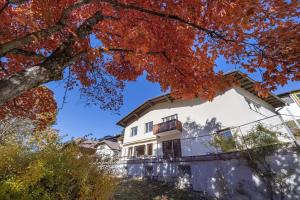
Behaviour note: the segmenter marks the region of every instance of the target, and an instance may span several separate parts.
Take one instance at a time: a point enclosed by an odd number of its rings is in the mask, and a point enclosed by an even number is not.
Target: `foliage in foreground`
[[[204,1],[194,1],[188,0],[174,1],[155,0],[62,0],[58,1],[48,0],[0,0],[0,62],[0,106],[4,106],[5,112],[16,116],[15,110],[21,108],[28,110],[37,91],[37,87],[51,81],[61,80],[66,75],[65,85],[68,90],[77,87],[88,104],[95,104],[101,108],[117,111],[123,103],[121,92],[126,82],[136,80],[143,73],[150,82],[159,83],[164,91],[170,91],[173,97],[192,98],[196,96],[210,100],[221,91],[226,90],[228,85],[233,83],[230,77],[225,76],[217,59],[223,59],[236,69],[262,75],[260,83],[256,83],[254,88],[262,97],[267,97],[269,91],[275,90],[280,85],[287,84],[289,80],[300,81],[299,61],[300,41],[299,10],[300,2],[296,0],[276,0]],[[40,99],[45,101],[44,95],[52,95],[47,92],[42,95]],[[47,109],[47,101],[39,104]]]
[[[96,165],[92,158],[80,154],[76,146],[72,145],[64,146],[59,140],[56,133],[52,130],[48,130],[38,134],[35,134],[29,130],[26,130],[23,126],[23,130],[14,133],[1,140],[0,147],[0,199],[27,199],[25,200],[36,199],[109,199],[114,189],[114,180],[107,170]]]

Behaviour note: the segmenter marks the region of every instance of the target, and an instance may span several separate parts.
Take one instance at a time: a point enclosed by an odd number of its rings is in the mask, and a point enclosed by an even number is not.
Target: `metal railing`
[[[189,130],[189,125],[185,123],[181,126],[180,122],[180,128],[182,127],[182,134],[180,138],[181,148],[181,158],[200,156],[213,155],[224,153],[243,151],[253,148],[257,148],[260,143],[255,144],[248,139],[252,136],[258,136],[250,134],[256,134],[260,131],[257,127],[262,127],[271,134],[275,135],[278,140],[274,140],[272,144],[266,144],[271,145],[278,143],[295,143],[297,146],[297,137],[293,136],[296,132],[300,133],[300,129],[296,126],[291,126],[292,118],[288,120],[286,115],[284,121],[282,115],[274,115],[237,126],[227,127],[223,127],[220,129],[230,129],[231,131],[232,137],[229,142],[232,142],[232,148],[228,147],[227,149],[222,148],[215,145],[216,137],[220,136],[221,132],[216,129],[209,132],[205,132],[205,127],[201,126],[197,126],[193,125]],[[164,158],[161,145],[156,145],[151,156],[147,155],[136,157],[138,156],[127,156],[126,154],[118,157],[118,160],[140,160],[144,161],[159,160],[180,160],[180,158]],[[181,121],[176,120],[172,120],[172,122],[166,122],[159,124],[162,128],[157,132],[161,131],[172,130],[177,127],[176,123]],[[255,141],[260,141],[257,137]],[[161,125],[166,124],[168,125]]]
[[[153,133],[154,135],[165,132],[169,131],[174,130],[182,131],[182,125],[180,121],[176,119],[175,119],[168,121],[157,124],[156,123],[153,127]]]

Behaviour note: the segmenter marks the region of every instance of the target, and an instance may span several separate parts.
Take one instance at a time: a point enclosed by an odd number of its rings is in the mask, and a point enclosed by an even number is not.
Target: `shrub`
[[[22,131],[14,133],[16,137],[13,137],[11,133],[7,140],[3,140],[0,144],[0,199],[6,200],[11,199],[25,199],[23,200],[40,199],[50,200],[53,199],[81,199],[85,200],[92,199],[97,199],[101,200],[109,199],[115,187],[115,181],[109,171],[95,163],[93,158],[89,156],[80,154],[78,148],[72,144],[65,146],[52,131],[48,129],[42,133],[35,133],[29,134]]]

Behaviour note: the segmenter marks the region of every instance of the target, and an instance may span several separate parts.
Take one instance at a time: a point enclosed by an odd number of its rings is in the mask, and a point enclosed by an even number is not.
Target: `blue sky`
[[[93,137],[100,138],[106,135],[113,135],[121,132],[122,128],[115,124],[117,121],[148,99],[161,95],[162,93],[158,84],[151,83],[146,80],[144,76],[140,76],[136,82],[130,82],[127,84],[123,93],[124,97],[124,103],[120,110],[120,114],[116,114],[110,111],[104,111],[94,106],[86,106],[84,100],[80,100],[80,93],[76,88],[67,93],[67,101],[62,110],[60,110],[57,117],[57,121],[53,128],[59,129],[61,134],[66,135],[65,139],[68,139],[72,137],[79,137],[88,134],[93,134]],[[63,81],[58,81],[47,84],[48,87],[54,91],[55,98],[60,108],[65,91]],[[291,90],[298,89],[300,88],[300,82],[290,82],[289,84],[283,87],[279,87],[274,93],[276,94]],[[234,70],[234,66],[226,64],[223,59],[219,59],[217,63],[219,67],[216,69],[221,69],[226,72]],[[254,74],[251,77],[258,81],[258,77]]]

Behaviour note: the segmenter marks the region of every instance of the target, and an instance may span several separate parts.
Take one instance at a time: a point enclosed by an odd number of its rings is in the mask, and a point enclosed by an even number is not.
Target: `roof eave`
[[[140,114],[154,105],[158,103],[164,102],[169,100],[171,99],[170,94],[166,94],[151,99],[146,101],[137,108],[135,109],[124,117],[119,121],[116,124],[122,127],[126,127],[128,123],[126,122],[131,121],[135,118],[135,117],[140,115]],[[256,96],[258,96],[256,92],[251,88],[256,81],[251,78],[245,74],[239,71],[234,71],[224,74],[227,76],[233,75],[234,76],[240,76],[238,80],[245,81],[249,81],[246,83],[244,83],[248,86],[242,89],[244,89]],[[284,106],[285,104],[283,100],[282,100],[277,96],[270,92],[270,96],[269,97],[265,99],[260,98],[265,101],[271,105],[275,108]]]

